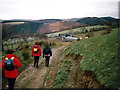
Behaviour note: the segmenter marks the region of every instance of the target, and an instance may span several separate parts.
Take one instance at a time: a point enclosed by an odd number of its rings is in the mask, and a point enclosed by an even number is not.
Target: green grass
[[[73,56],[78,55],[83,55],[83,58],[81,62],[80,63],[80,67],[82,70],[86,70],[91,71],[95,74],[97,78],[100,82],[102,84],[106,86],[104,87],[117,88],[118,86],[118,67],[119,63],[118,58],[118,29],[114,29],[110,34],[102,35],[100,35],[100,32],[95,32],[98,34],[96,34],[97,36],[82,40],[79,40],[81,41],[75,43],[75,42],[69,46],[64,50],[66,55],[68,56],[73,55]]]
[[[65,60],[63,56],[62,58],[59,59],[58,65],[55,77],[54,86],[54,88],[64,88],[64,86],[65,88],[64,83],[67,79],[67,77],[70,71],[71,65],[71,61]]]
[[[74,28],[76,29],[66,30],[62,31],[53,33],[51,34],[46,34],[47,36],[51,36],[55,35],[58,36],[59,34],[68,33],[81,33],[83,29],[84,28]],[[89,30],[92,28],[96,28],[107,27],[102,25],[101,25],[98,25],[94,26],[87,26],[85,27],[88,31]]]

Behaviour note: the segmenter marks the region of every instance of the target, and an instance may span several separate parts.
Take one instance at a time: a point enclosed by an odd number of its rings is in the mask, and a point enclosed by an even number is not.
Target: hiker
[[[49,65],[49,60],[52,55],[52,53],[51,49],[48,44],[47,42],[43,50],[43,59],[45,57],[46,58],[45,61],[45,66],[48,67]]]
[[[13,54],[14,51],[12,50],[7,50],[7,54],[4,58],[0,63],[2,64],[0,65],[3,70],[4,70],[4,74],[8,81],[8,86],[9,90],[13,90],[14,89],[14,85],[17,77],[18,76],[18,72],[17,68],[21,66],[22,64],[18,58],[18,57]]]
[[[38,42],[35,42],[35,45],[32,46],[32,58],[34,55],[34,67],[37,67],[38,69],[39,58],[41,55],[41,49],[39,45],[38,46]]]

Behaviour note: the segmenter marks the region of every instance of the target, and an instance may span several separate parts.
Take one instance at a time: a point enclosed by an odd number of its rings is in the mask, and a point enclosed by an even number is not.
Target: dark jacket
[[[43,57],[46,55],[52,56],[52,52],[50,47],[48,46],[46,46],[43,50]]]

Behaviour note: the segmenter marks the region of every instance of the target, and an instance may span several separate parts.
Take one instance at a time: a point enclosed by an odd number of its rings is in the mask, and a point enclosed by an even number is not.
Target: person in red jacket
[[[2,63],[0,65],[4,71],[4,74],[8,81],[9,90],[13,90],[14,88],[15,81],[18,75],[18,70],[16,69],[22,65],[22,64],[18,58],[18,57],[13,54],[13,50],[9,50],[8,49],[7,54],[4,58],[0,63]],[[9,60],[7,61],[12,60],[13,66],[14,67],[10,66],[8,67],[10,68],[6,68],[7,66],[6,65],[6,61]],[[9,63],[10,63],[10,62],[9,61]],[[11,67],[12,67],[12,68],[11,69]]]
[[[41,49],[39,45],[38,46],[38,42],[35,42],[35,45],[32,46],[32,56],[34,56],[34,67],[37,67],[38,69],[39,58],[41,55]]]

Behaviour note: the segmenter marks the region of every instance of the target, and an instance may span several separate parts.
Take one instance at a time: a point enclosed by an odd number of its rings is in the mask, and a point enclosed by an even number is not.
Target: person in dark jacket
[[[48,44],[47,42],[46,45],[43,50],[43,59],[45,56],[45,66],[48,67],[49,65],[49,60],[52,55],[52,53],[51,49]]]
[[[22,64],[18,58],[18,57],[13,54],[13,50],[9,50],[8,49],[7,54],[4,58],[0,63],[0,67],[4,70],[4,74],[8,81],[8,84],[9,90],[13,90],[14,89],[14,85],[17,77],[18,76],[18,72],[17,68],[21,66]],[[11,60],[12,62],[12,66],[7,67],[9,66],[6,66],[6,62],[7,62]],[[9,63],[10,63],[11,62],[9,62]]]
[[[34,67],[37,67],[38,69],[39,58],[41,55],[41,49],[39,45],[38,46],[38,42],[35,42],[35,45],[32,46],[32,56],[34,56]]]

